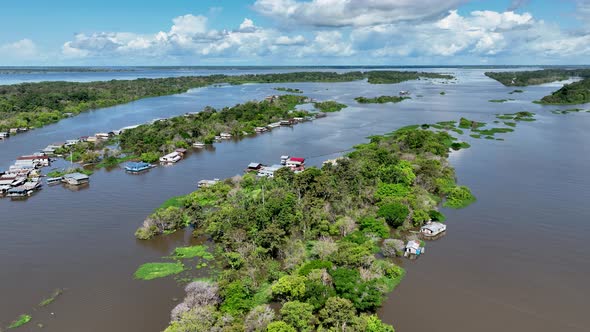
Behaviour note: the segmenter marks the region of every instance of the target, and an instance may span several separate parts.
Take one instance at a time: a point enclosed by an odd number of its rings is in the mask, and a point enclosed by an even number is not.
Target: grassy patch
[[[138,160],[139,158],[138,156],[132,155],[127,155],[129,156],[117,157],[109,157],[104,159],[94,167],[98,168],[102,168],[104,167],[109,168],[114,167],[120,164],[121,163],[133,160]]]
[[[140,266],[134,274],[135,279],[150,280],[180,273],[184,270],[184,265],[178,261],[174,263],[147,263]]]
[[[172,206],[173,207],[183,207],[184,203],[185,195],[180,195],[182,196],[176,196],[168,199],[163,203],[160,205],[159,209],[165,209]]]
[[[442,91],[438,94],[442,95],[446,95],[446,92]]]
[[[198,257],[202,258],[206,260],[210,260],[214,258],[214,257],[211,253],[207,251],[208,247],[204,245],[199,245],[195,246],[183,247],[176,248],[173,254],[173,258],[191,258]]]
[[[516,127],[516,123],[514,122],[509,122],[507,121],[503,123],[506,125],[512,127]]]
[[[481,137],[481,135],[479,134],[472,134],[469,136],[473,138],[480,139]]]
[[[26,314],[22,314],[7,327],[10,329],[17,328],[22,326],[29,322],[32,318],[30,315]]]

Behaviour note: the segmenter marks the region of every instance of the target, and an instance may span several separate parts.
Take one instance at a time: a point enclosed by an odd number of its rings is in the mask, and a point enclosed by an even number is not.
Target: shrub
[[[378,217],[383,217],[389,225],[396,228],[402,225],[408,216],[409,215],[409,211],[408,207],[400,203],[395,202],[393,203],[386,204],[380,207],[377,213]]]

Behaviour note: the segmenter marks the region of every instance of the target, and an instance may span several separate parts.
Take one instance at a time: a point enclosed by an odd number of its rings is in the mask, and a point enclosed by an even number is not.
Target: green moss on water
[[[469,146],[471,145],[466,142],[455,142],[451,144],[451,148],[456,151],[461,149],[465,149],[471,147]]]
[[[438,94],[442,95],[446,95],[446,92],[442,91]]]
[[[472,134],[469,136],[473,138],[480,139],[481,137],[481,135],[479,134]]]
[[[179,208],[184,206],[184,202],[186,195],[182,195],[180,196],[176,196],[168,199],[163,203],[160,205],[159,209],[165,209],[169,207],[179,207]]]
[[[490,140],[494,140],[494,137],[492,136],[486,136],[483,138]]]
[[[558,110],[550,111],[554,114],[566,114],[573,113],[582,112],[585,110],[578,108],[573,108],[569,109],[563,110]]]
[[[150,280],[180,273],[185,269],[184,265],[180,262],[173,263],[147,263],[140,266],[134,274],[135,279]]]
[[[207,251],[208,247],[204,245],[198,245],[196,246],[182,247],[176,248],[173,254],[173,258],[191,258],[198,257],[202,258],[206,260],[211,260],[215,257],[211,253]]]
[[[10,329],[12,329],[20,327],[28,323],[32,318],[30,315],[26,314],[22,314],[7,327]]]
[[[507,121],[503,123],[506,125],[512,127],[516,127],[516,123],[514,122],[509,122]]]

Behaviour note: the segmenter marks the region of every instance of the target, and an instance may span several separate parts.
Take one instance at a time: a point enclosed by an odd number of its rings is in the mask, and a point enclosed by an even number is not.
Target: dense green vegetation
[[[538,103],[545,104],[559,105],[566,104],[582,104],[590,102],[590,77],[585,79],[569,84],[564,85],[563,87],[549,95],[542,98]]]
[[[254,133],[254,128],[267,125],[285,118],[310,115],[307,111],[295,111],[295,106],[307,100],[305,96],[283,95],[271,101],[266,100],[259,102],[253,101],[220,110],[209,108],[196,114],[175,117],[149,124],[142,125],[136,128],[125,131],[120,136],[120,147],[125,151],[142,156],[146,153],[162,155],[178,148],[186,148],[195,142],[213,143],[215,136],[223,132],[230,133],[234,137],[241,137],[247,134]]]
[[[535,85],[558,81],[566,80],[572,77],[579,77],[586,78],[590,77],[590,69],[543,69],[545,70],[527,71],[505,72],[486,72],[485,75],[500,82],[501,83],[506,86],[522,86]]]
[[[314,102],[314,107],[320,111],[323,112],[328,113],[333,112],[337,112],[347,107],[347,105],[333,101],[325,101],[323,102]]]
[[[518,122],[521,121],[535,121],[534,117],[535,113],[524,111],[520,111],[522,112],[518,112],[510,114],[498,114],[497,113],[496,118],[503,120],[513,120]]]
[[[452,76],[429,73],[382,71],[362,72],[358,71],[339,74],[334,72],[302,72],[271,74],[255,74],[231,76],[225,75],[193,76],[151,79],[121,80],[115,80],[100,82],[51,82],[27,83],[0,86],[0,132],[10,128],[22,127],[33,128],[56,122],[70,115],[75,115],[88,110],[121,104],[144,98],[182,93],[190,89],[214,84],[275,83],[298,82],[343,82],[368,79],[370,83],[397,83],[422,77],[445,78],[452,78]]]
[[[147,280],[152,280],[152,279],[164,277],[182,272],[184,269],[184,265],[180,262],[173,263],[148,263],[144,264],[138,268],[138,269],[134,274],[135,279]]]
[[[189,258],[200,257],[206,260],[210,260],[214,258],[212,254],[207,251],[207,246],[201,245],[196,245],[198,246],[182,247],[176,248],[173,254],[173,257],[178,258]]]
[[[447,74],[429,73],[425,72],[405,71],[371,71],[367,73],[368,77],[368,82],[374,84],[390,84],[399,83],[410,80],[417,80],[422,78],[445,79],[452,79],[455,77]]]
[[[215,257],[220,266],[210,282],[196,281],[186,286],[187,296],[173,311],[168,332],[213,331],[393,331],[392,327],[382,323],[373,313],[381,306],[385,295],[395,287],[404,275],[404,270],[387,259],[375,256],[383,240],[419,226],[430,219],[445,220],[436,208],[444,197],[448,206],[461,208],[474,200],[467,189],[456,184],[453,170],[446,161],[449,149],[455,139],[445,132],[433,132],[414,125],[387,135],[371,137],[369,143],[359,145],[336,165],[327,164],[322,169],[310,168],[296,175],[287,168],[280,169],[273,179],[257,177],[251,174],[229,179],[174,200],[176,204],[157,211],[147,219],[158,219],[159,223],[181,228],[189,224],[194,227],[193,236],[207,236],[216,244]],[[137,231],[146,238],[162,233],[161,229],[148,222]],[[270,308],[272,302],[278,311]]]
[[[371,98],[363,97],[356,97],[355,100],[360,103],[381,103],[379,104],[388,103],[397,103],[402,101],[406,99],[411,99],[410,97],[388,96],[380,96],[378,97]]]
[[[503,103],[508,101],[512,101],[515,99],[493,99],[489,100],[489,102],[498,103]]]
[[[14,321],[7,327],[10,329],[17,328],[22,326],[28,323],[32,318],[30,315],[26,314],[22,314]]]
[[[285,92],[294,93],[303,93],[303,91],[299,89],[295,88],[288,88],[282,87],[278,87],[274,90]]]
[[[40,307],[43,307],[48,305],[52,303],[56,300],[56,298],[62,294],[64,290],[62,289],[57,289],[53,291],[53,292],[50,296],[42,300],[39,304]]]

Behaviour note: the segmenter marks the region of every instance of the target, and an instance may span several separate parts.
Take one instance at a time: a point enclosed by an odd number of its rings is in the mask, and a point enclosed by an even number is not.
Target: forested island
[[[0,86],[0,131],[5,131],[10,128],[37,128],[70,116],[92,109],[107,107],[130,102],[143,98],[183,93],[190,89],[216,84],[273,83],[302,82],[347,82],[365,79],[374,84],[395,83],[422,78],[434,78],[449,79],[453,76],[433,73],[387,71],[372,71],[364,72],[357,71],[344,73],[326,72],[301,72],[274,74],[220,75],[180,77],[148,79],[143,78],[134,80],[115,80],[100,82],[51,82],[27,83]]]
[[[356,97],[355,100],[359,103],[365,104],[370,103],[381,103],[379,104],[388,103],[397,103],[402,101],[406,99],[411,99],[410,97],[390,96],[382,96],[370,98],[364,97],[360,96],[362,97]]]
[[[549,95],[542,98],[538,103],[545,104],[558,105],[579,104],[590,103],[590,78],[587,78],[570,84],[565,84],[563,87]]]
[[[297,95],[280,95],[261,101],[252,101],[218,110],[209,106],[200,112],[159,120],[130,129],[125,130],[121,135],[105,141],[93,142],[82,142],[69,146],[65,146],[55,151],[58,155],[65,155],[69,159],[87,164],[93,164],[97,167],[112,167],[129,160],[139,160],[150,163],[158,161],[159,157],[178,148],[187,148],[196,142],[211,144],[222,133],[226,133],[236,138],[255,133],[255,127],[264,127],[273,122],[296,117],[303,118],[311,118],[316,114],[303,110],[296,110],[295,106],[309,101],[308,97]],[[321,112],[336,112],[347,106],[330,100],[313,104]]]
[[[542,69],[544,70],[528,71],[500,72],[486,72],[485,75],[501,83],[506,86],[523,86],[536,85],[558,81],[563,81],[573,77],[590,78],[590,69]]]
[[[299,89],[295,88],[288,88],[282,87],[278,87],[274,90],[285,92],[292,93],[303,93],[303,91]]]
[[[219,330],[236,331],[357,331],[392,332],[394,328],[381,322],[374,313],[381,305],[384,298],[401,280],[405,271],[386,258],[400,253],[400,238],[413,236],[408,232],[429,220],[443,221],[444,217],[436,208],[441,202],[448,207],[464,207],[475,200],[469,189],[456,184],[454,171],[447,162],[449,147],[455,139],[445,132],[435,132],[415,126],[401,129],[388,135],[371,137],[370,142],[356,146],[352,153],[320,168],[309,168],[297,175],[287,168],[279,170],[274,179],[258,178],[253,175],[232,178],[172,200],[147,218],[135,235],[144,239],[191,225],[194,229],[193,236],[210,238],[216,246],[212,253],[219,267],[211,269],[211,278],[188,283],[186,299],[172,310],[170,325],[166,332],[182,332]],[[135,277],[145,279],[179,273],[194,261],[175,258],[176,263],[148,263],[139,268]],[[202,248],[188,247],[175,250],[183,252],[197,251],[203,256]]]

